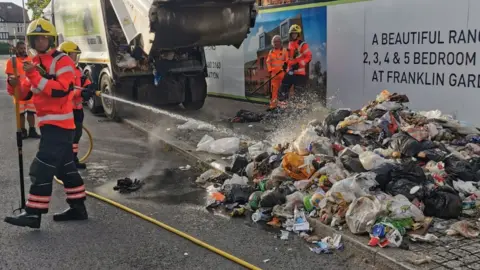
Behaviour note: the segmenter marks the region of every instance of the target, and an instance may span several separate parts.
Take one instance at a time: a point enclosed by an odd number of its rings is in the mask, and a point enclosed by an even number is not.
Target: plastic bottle
[[[270,216],[266,214],[260,209],[257,210],[257,211],[253,213],[251,217],[252,219],[255,223],[261,221],[268,221],[270,220]]]

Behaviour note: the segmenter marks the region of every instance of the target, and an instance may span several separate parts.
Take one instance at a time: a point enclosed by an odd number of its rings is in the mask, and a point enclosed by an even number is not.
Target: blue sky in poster
[[[254,28],[251,29],[251,32],[244,43],[244,48],[245,62],[246,62],[256,59],[256,54],[259,44],[259,34],[270,31],[276,27],[287,18],[292,18],[300,14],[302,15],[303,28],[305,40],[309,45],[313,56],[312,63],[320,61],[322,65],[322,69],[326,70],[326,60],[327,18],[327,7],[317,7],[315,8],[303,9],[270,13],[259,14]]]

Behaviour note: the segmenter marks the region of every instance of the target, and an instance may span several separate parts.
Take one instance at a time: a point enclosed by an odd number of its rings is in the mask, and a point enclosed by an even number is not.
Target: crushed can
[[[242,208],[237,208],[233,209],[233,210],[230,214],[231,217],[237,217],[244,216],[245,214],[245,208],[241,207]]]

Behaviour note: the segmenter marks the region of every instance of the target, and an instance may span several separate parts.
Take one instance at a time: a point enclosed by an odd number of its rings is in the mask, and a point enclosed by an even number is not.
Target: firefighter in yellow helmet
[[[58,50],[66,54],[76,63],[75,76],[75,87],[73,101],[73,110],[75,126],[75,135],[73,141],[73,147],[74,161],[77,169],[86,169],[86,164],[79,161],[78,156],[79,145],[79,141],[82,135],[83,129],[84,112],[83,109],[83,102],[87,101],[91,98],[93,91],[91,88],[92,84],[90,80],[85,76],[83,74],[82,70],[78,66],[78,62],[81,52],[79,46],[75,43],[71,41],[66,41],[59,45]]]
[[[312,59],[312,55],[310,50],[308,44],[300,39],[302,31],[301,27],[295,23],[289,29],[289,35],[290,41],[288,45],[288,64],[287,73],[282,82],[282,86],[279,93],[279,107],[285,108],[287,105],[287,101],[289,98],[289,90],[292,85],[295,87],[295,96],[300,97],[305,91],[306,84],[308,80],[308,75],[306,72],[308,65]]]
[[[65,54],[57,50],[57,33],[55,27],[48,21],[41,18],[31,22],[27,29],[27,37],[31,47],[38,53],[30,62],[24,61],[23,68],[29,83],[20,85],[22,100],[32,99],[37,111],[38,123],[42,136],[36,156],[31,164],[29,172],[31,183],[25,211],[19,215],[5,218],[5,222],[14,225],[24,227],[39,228],[41,223],[41,215],[48,212],[52,193],[52,182],[54,175],[63,180],[67,201],[70,207],[62,213],[53,215],[54,221],[83,220],[88,218],[87,212],[84,203],[86,196],[84,183],[73,161],[73,154],[72,147],[75,128],[72,101],[75,82],[75,63]],[[13,92],[13,88],[8,89]]]

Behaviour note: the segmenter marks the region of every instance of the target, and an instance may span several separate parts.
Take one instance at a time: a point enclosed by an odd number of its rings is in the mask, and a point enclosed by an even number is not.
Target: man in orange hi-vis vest
[[[16,101],[14,97],[12,102],[19,102],[20,123],[22,128],[22,136],[24,139],[28,137],[33,138],[40,138],[40,136],[37,132],[35,126],[35,118],[36,110],[32,100],[24,101]],[[20,41],[16,43],[15,52],[17,60],[17,70],[19,78],[14,78],[14,70],[11,58],[8,59],[6,63],[5,73],[6,73],[8,78],[6,82],[10,85],[14,85],[20,80],[27,80],[25,73],[22,68],[22,61],[31,61],[27,54],[27,50],[25,42]],[[25,127],[25,119],[26,117],[29,127],[28,133]]]
[[[66,196],[66,200],[70,207],[63,212],[53,216],[53,221],[86,220],[88,216],[84,202],[86,198],[85,185],[74,163],[72,146],[75,128],[73,109],[73,99],[75,83],[75,63],[65,54],[56,50],[58,36],[55,27],[47,20],[40,18],[31,22],[27,29],[27,36],[29,44],[38,54],[29,62],[23,62],[23,68],[28,79],[20,84],[21,96],[23,100],[33,99],[36,108],[40,130],[42,135],[36,156],[31,164],[29,172],[31,183],[25,211],[19,215],[5,218],[5,222],[17,226],[35,228],[40,228],[41,220],[41,215],[48,212],[52,193],[52,185],[53,177],[56,176],[63,181]],[[8,93],[14,93],[14,87],[7,86]]]
[[[271,49],[268,55],[266,62],[268,71],[270,75],[271,81],[271,98],[270,102],[269,109],[272,110],[276,108],[278,103],[278,93],[282,83],[287,67],[288,54],[287,49],[282,47],[282,43],[280,35],[275,35],[271,41],[273,49]]]
[[[282,82],[282,86],[279,93],[279,107],[285,108],[287,105],[287,101],[289,98],[289,90],[292,85],[295,87],[295,96],[300,97],[305,94],[306,89],[305,89],[308,79],[308,75],[306,72],[307,67],[312,59],[312,54],[307,43],[301,40],[300,37],[302,30],[299,25],[294,24],[289,28],[290,41],[288,47],[289,58],[288,63],[288,69],[283,81]]]

